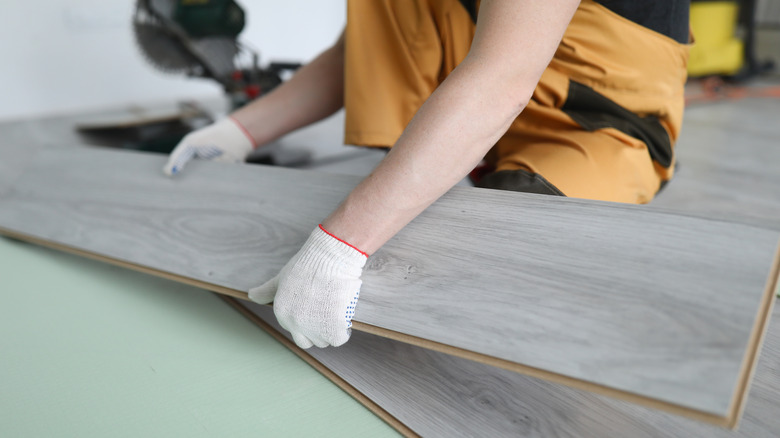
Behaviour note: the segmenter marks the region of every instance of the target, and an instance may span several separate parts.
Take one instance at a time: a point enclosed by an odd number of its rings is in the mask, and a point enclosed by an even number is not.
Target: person
[[[301,249],[271,281],[249,291],[251,300],[273,304],[276,317],[301,348],[337,346],[347,342],[361,286],[361,274],[367,258],[401,229],[482,162],[482,172],[472,172],[478,187],[644,204],[674,175],[674,143],[681,127],[688,44],[688,2],[673,0],[653,2],[569,0],[483,0],[479,2],[451,0],[348,0],[346,29],[337,42],[274,91],[218,122],[186,136],[173,152],[163,171],[170,175],[180,172],[192,157],[238,162],[257,147],[345,108],[345,144],[391,148],[384,159],[311,234]]]

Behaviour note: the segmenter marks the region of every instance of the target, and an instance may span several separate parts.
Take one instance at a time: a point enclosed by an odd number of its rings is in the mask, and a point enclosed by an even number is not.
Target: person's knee
[[[561,196],[566,196],[561,190],[547,180],[541,174],[532,173],[522,169],[515,170],[503,170],[491,173],[483,177],[476,185],[476,187],[483,188],[512,191]]]

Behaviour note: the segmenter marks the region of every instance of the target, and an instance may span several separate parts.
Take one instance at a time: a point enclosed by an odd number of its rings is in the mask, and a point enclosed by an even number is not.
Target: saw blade
[[[200,65],[198,61],[184,45],[177,38],[173,36],[164,28],[158,25],[151,23],[142,23],[134,22],[133,26],[136,42],[140,50],[147,60],[149,62],[161,70],[172,73],[179,73],[191,70]]]
[[[211,37],[196,39],[189,38],[183,30],[172,19],[176,0],[138,0],[133,22],[133,26],[136,42],[140,50],[149,62],[161,70],[171,73],[185,73],[212,76],[221,82],[229,78],[235,68],[234,59],[239,49],[235,40],[223,37]]]

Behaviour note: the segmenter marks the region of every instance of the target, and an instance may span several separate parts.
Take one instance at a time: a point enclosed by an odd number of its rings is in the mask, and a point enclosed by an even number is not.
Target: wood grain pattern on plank
[[[745,388],[739,387],[751,354],[750,345],[777,242],[777,233],[749,226],[653,211],[640,207],[474,189],[456,189],[447,194],[376,254],[368,264],[356,320],[409,337],[435,342],[425,346],[454,346],[452,352],[487,361],[546,377],[637,401],[714,421],[719,418],[731,425]],[[85,150],[55,151],[43,155],[0,204],[0,226],[127,263],[150,267],[200,282],[243,292],[273,276],[304,241],[309,232],[357,183],[357,178],[281,169],[199,163],[179,179],[169,180],[158,175],[164,157],[127,153]]]
[[[372,401],[369,409],[378,404],[385,413],[400,421],[415,433],[422,436],[471,437],[475,436],[541,438],[554,436],[560,438],[598,437],[603,438],[668,438],[691,437],[724,438],[775,438],[780,430],[780,388],[780,335],[780,308],[774,308],[774,322],[770,327],[743,418],[738,430],[731,431],[515,373],[365,333],[354,332],[351,341],[338,349],[311,349],[302,351],[289,341],[286,345],[301,355],[308,356],[340,377],[338,384],[349,393],[358,393]],[[270,308],[247,302],[233,302],[246,308],[273,330],[289,339],[289,334],[279,327]]]

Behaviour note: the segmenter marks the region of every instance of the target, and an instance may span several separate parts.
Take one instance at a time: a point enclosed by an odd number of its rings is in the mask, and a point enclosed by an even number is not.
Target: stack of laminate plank
[[[545,390],[543,379],[577,389],[557,389],[563,398],[581,399],[578,390],[605,395],[722,426],[735,427],[744,404],[773,301],[778,275],[778,232],[756,226],[634,206],[470,188],[454,188],[369,259],[354,327],[358,332],[346,347],[300,353],[404,433],[427,435],[476,434],[523,434],[530,426],[517,416],[517,404],[541,412],[555,407],[535,405],[532,393]],[[271,278],[298,249],[309,233],[345,196],[360,178],[261,166],[230,166],[196,161],[181,178],[167,179],[159,173],[165,157],[135,153],[78,148],[63,150],[44,148],[23,161],[11,177],[0,179],[0,233],[196,285],[241,299],[247,290]],[[268,307],[249,306],[259,324],[275,324]]]

